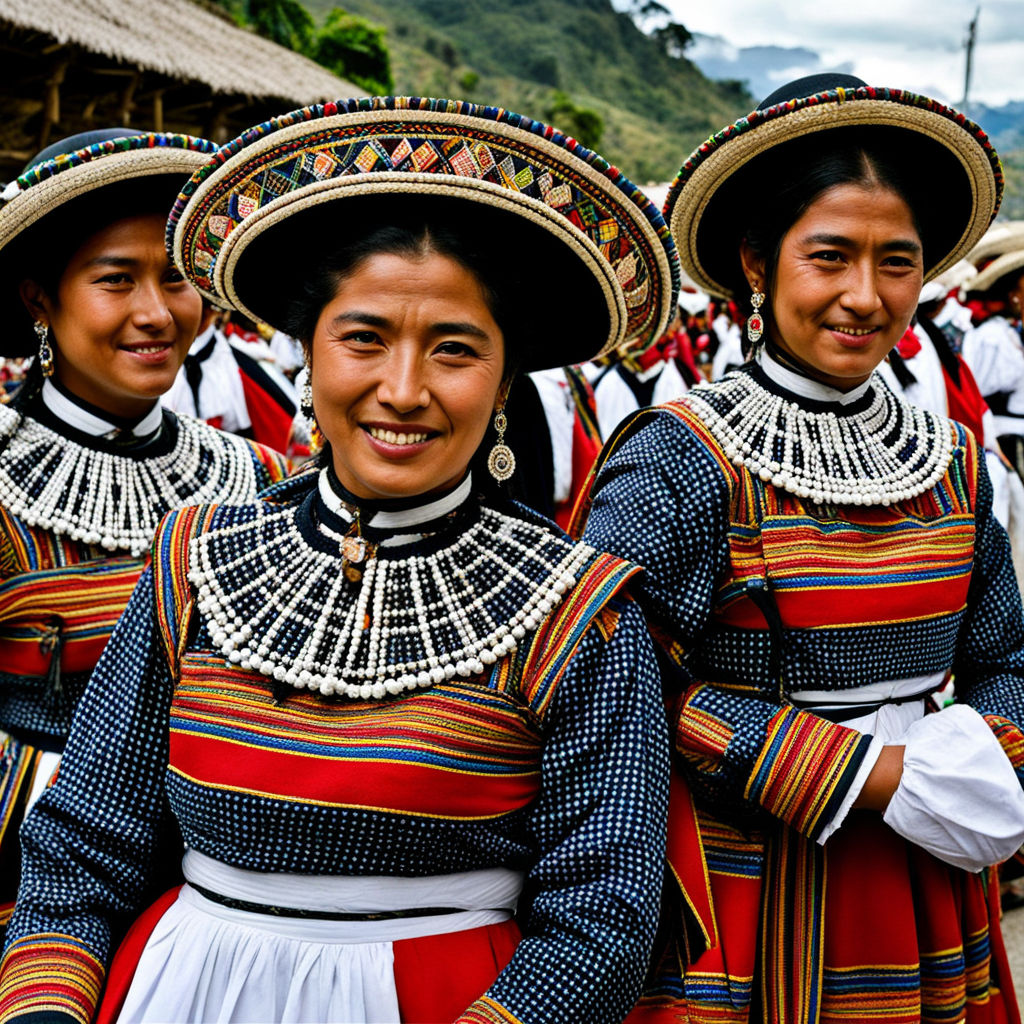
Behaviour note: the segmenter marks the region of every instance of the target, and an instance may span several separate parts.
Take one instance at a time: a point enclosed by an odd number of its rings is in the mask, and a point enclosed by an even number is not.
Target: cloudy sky
[[[777,85],[807,72],[843,66],[872,84],[902,87],[956,104],[962,99],[964,76],[964,41],[979,0],[858,0],[848,4],[818,0],[781,0],[778,4],[749,0],[661,0],[691,32],[721,37],[737,48],[768,45],[804,48],[820,56],[821,65],[778,69]],[[1024,0],[981,0],[970,99],[993,106],[1024,98]]]

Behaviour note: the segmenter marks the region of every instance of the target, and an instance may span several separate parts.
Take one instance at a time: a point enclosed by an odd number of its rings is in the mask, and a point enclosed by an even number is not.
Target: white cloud
[[[773,45],[808,48],[821,55],[823,67],[846,66],[869,83],[910,89],[956,104],[962,99],[965,61],[963,46],[978,0],[860,0],[855,4],[822,3],[818,0],[787,0],[779,4],[766,4],[752,0],[716,0],[712,3],[683,0],[664,0],[674,14],[690,31],[720,36],[735,46]],[[1011,99],[1024,99],[1024,6],[1020,0],[981,0],[971,92],[971,100],[997,106]]]

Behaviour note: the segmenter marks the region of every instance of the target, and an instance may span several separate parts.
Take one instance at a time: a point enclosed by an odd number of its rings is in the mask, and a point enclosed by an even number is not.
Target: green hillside
[[[608,0],[341,0],[345,9],[386,27],[397,94],[448,96],[507,107],[540,120],[549,120],[559,92],[567,96],[571,105],[597,111],[604,123],[599,150],[639,183],[670,180],[685,156],[711,133],[752,108],[751,98],[738,84],[709,82],[688,60],[669,56],[661,44],[640,32],[628,15],[615,11]],[[305,0],[305,4],[319,24],[339,0]],[[572,133],[572,124],[560,124],[556,115],[555,124]]]

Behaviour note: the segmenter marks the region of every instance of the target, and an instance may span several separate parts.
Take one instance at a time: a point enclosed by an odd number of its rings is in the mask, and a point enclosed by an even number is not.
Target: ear
[[[512,379],[502,380],[497,393],[494,407],[495,411],[504,406],[507,400],[512,384]]]
[[[764,257],[757,255],[745,237],[740,244],[740,257],[745,277],[752,291],[763,292],[765,287],[765,262]]]
[[[25,279],[20,282],[18,289],[20,298],[33,320],[43,322],[49,325],[51,320],[51,311],[52,305],[43,288],[31,279]]]
[[[197,333],[197,337],[203,334],[217,319],[219,311],[211,304],[204,302],[201,319]]]

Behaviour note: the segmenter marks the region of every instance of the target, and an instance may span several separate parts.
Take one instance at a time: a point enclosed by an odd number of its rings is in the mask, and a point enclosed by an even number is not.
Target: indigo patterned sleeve
[[[627,424],[594,483],[593,502],[584,537],[589,543],[644,567],[637,592],[654,634],[677,671],[680,684],[673,738],[686,766],[687,780],[704,801],[738,811],[760,808],[816,840],[838,809],[870,744],[870,737],[763,696],[727,691],[712,680],[694,679],[687,669],[687,655],[697,647],[710,618],[718,585],[728,570],[734,470],[689,424],[667,410],[645,412],[633,427]]]
[[[168,718],[171,690],[170,673],[156,624],[152,570],[146,569],[112,635],[78,707],[56,783],[42,795],[22,827],[23,873],[16,908],[7,932],[7,946],[0,970],[0,1022],[48,1011],[52,1019],[69,1019],[86,1024],[92,1018],[111,948],[113,929],[136,911],[145,892],[166,817],[163,784],[168,755]]]
[[[1002,744],[1020,779],[1024,783],[1024,621],[1008,535],[992,513],[992,487],[984,461],[979,459],[975,522],[976,526],[975,551],[965,617],[958,640],[954,676],[958,696],[984,716]]]
[[[538,859],[526,879],[523,900],[523,938],[512,959],[487,993],[460,1018],[460,1024],[492,1022],[534,1024],[556,1021],[614,1024],[624,1019],[638,997],[653,943],[663,872],[669,772],[669,746],[654,650],[637,604],[616,600],[604,610],[602,623],[589,628],[545,710],[541,792],[531,816],[530,829]]]

